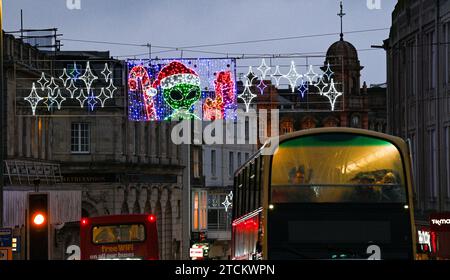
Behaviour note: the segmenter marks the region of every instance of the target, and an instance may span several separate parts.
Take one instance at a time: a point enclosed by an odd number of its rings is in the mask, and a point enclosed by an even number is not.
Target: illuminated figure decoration
[[[295,91],[295,89],[297,81],[300,78],[302,78],[302,75],[298,74],[296,70],[295,62],[293,60],[291,63],[290,71],[285,75],[283,75],[283,78],[287,79],[289,82],[292,92],[293,94]]]
[[[165,101],[173,110],[172,114],[166,117],[165,120],[200,119],[201,118],[192,112],[194,104],[201,99],[200,79],[197,73],[192,69],[187,67],[182,63],[178,61],[173,61],[162,68],[153,84],[152,94],[156,95],[156,88],[161,87],[163,96]]]
[[[227,110],[232,110],[234,109],[233,105],[235,104],[235,91],[234,82],[232,78],[232,73],[229,71],[221,71],[216,75],[215,88],[215,100],[209,97],[204,101],[203,108],[203,120],[211,120],[222,119],[226,118],[226,114]]]
[[[129,107],[130,119],[137,121],[142,120],[146,121],[153,120],[157,120],[157,115],[155,109],[153,98],[156,94],[154,90],[151,85],[151,81],[148,73],[146,69],[141,65],[137,65],[132,68],[129,74],[128,80],[129,98],[130,105]],[[110,91],[111,97],[114,91],[108,90]],[[112,85],[112,79],[110,85]]]

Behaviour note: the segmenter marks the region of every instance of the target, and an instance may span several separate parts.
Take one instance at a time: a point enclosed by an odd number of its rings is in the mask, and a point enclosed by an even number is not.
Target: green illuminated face
[[[192,85],[188,84],[179,84],[173,87],[163,90],[163,94],[164,100],[168,103],[170,107],[176,110],[182,109],[189,110],[195,102],[196,103],[200,98],[201,96],[201,91],[199,86]]]

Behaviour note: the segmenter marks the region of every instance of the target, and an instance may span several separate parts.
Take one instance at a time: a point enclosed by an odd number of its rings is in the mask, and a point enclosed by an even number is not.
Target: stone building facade
[[[384,43],[387,54],[388,88],[388,133],[401,137],[410,141],[414,175],[416,221],[419,227],[429,227],[429,215],[434,212],[444,212],[450,210],[450,76],[449,68],[450,60],[449,42],[450,38],[450,1],[442,0],[420,0],[406,1],[402,0],[398,2],[392,14],[392,25],[389,37]],[[447,243],[446,256],[450,258],[450,236],[447,236]]]
[[[43,161],[59,165],[61,180],[49,186],[41,185],[41,190],[51,191],[55,189],[79,192],[82,204],[75,211],[81,216],[89,217],[105,215],[139,213],[154,213],[157,217],[158,234],[160,245],[160,254],[162,259],[177,259],[186,258],[183,230],[187,230],[189,226],[183,217],[183,212],[189,213],[189,205],[183,201],[189,194],[188,190],[183,189],[183,178],[185,171],[187,156],[185,146],[172,144],[170,133],[174,123],[164,122],[155,122],[141,123],[129,121],[127,116],[126,69],[124,62],[111,59],[108,52],[42,52],[8,35],[6,41],[6,63],[8,103],[7,137],[8,160]],[[87,100],[83,109],[77,100],[69,98],[69,92],[62,91],[67,99],[58,111],[55,104],[47,107],[41,104],[36,108],[36,116],[33,116],[30,106],[24,99],[32,89],[32,82],[36,84],[42,74],[49,80],[52,76],[61,90],[64,86],[61,77],[64,68],[78,67],[81,76],[87,69],[87,61],[89,61],[92,73],[100,79],[106,62],[112,72],[113,84],[117,89],[112,99],[108,99],[102,109],[97,99],[97,109],[91,110]],[[108,84],[97,81],[94,90],[99,90]],[[15,190],[25,187],[9,186]],[[77,220],[73,219],[61,222],[72,222]]]

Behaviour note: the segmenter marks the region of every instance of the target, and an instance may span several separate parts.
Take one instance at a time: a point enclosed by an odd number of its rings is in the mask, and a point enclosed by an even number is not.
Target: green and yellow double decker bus
[[[232,259],[241,259],[414,259],[416,248],[413,208],[411,161],[407,143],[400,138],[366,130],[346,128],[321,128],[301,131],[281,136],[278,142],[268,141],[263,149],[269,149],[270,153],[262,153],[262,149],[248,160],[235,174],[234,182],[232,246]]]

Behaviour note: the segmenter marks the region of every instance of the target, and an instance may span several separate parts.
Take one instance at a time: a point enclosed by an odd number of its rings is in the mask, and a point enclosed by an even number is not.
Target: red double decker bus
[[[141,259],[150,260],[159,260],[158,239],[156,220],[156,215],[150,215],[134,214],[132,215],[116,215],[87,218],[82,219],[80,225],[80,238],[81,260],[137,260]]]

